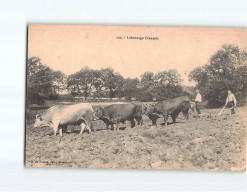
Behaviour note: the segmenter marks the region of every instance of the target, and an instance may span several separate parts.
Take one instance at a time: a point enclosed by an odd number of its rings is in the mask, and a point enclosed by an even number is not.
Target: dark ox
[[[42,127],[46,126],[53,127],[54,131],[54,133],[55,137],[58,129],[59,129],[60,136],[62,136],[62,131],[67,129],[67,126],[71,124],[72,125],[79,125],[81,130],[80,133],[81,135],[86,128],[91,132],[91,129],[93,129],[92,122],[94,118],[93,113],[93,109],[91,105],[92,104],[84,103],[79,103],[81,104],[69,105],[57,105],[50,108],[41,116],[37,116],[35,122],[34,127]]]
[[[114,129],[114,124],[116,124],[116,130],[120,129],[119,128],[119,124],[121,123],[124,123],[126,121],[130,121],[131,123],[131,128],[135,127],[135,120],[137,120],[139,126],[140,125],[142,124],[142,116],[143,112],[142,111],[142,107],[141,103],[133,104],[135,103],[130,103],[128,104],[114,104],[104,107],[97,107],[94,109],[95,113],[95,118],[103,121],[106,125],[106,129],[108,129],[109,125],[111,125],[111,129]]]
[[[187,120],[188,120],[189,116],[188,112],[191,107],[190,100],[187,96],[181,96],[183,97],[179,97],[172,99],[164,100],[155,104],[148,109],[146,111],[146,115],[152,120],[152,124],[157,126],[157,119],[163,116],[164,117],[164,121],[166,127],[167,125],[167,121],[170,114],[171,117],[174,124],[180,112],[182,112]]]

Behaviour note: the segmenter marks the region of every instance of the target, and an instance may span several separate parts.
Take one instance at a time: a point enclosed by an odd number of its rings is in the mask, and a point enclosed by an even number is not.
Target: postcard
[[[226,171],[246,171],[246,126],[247,112],[246,108],[247,82],[247,28],[164,27],[158,26],[107,26],[73,25],[57,25],[29,24],[28,29],[26,76],[25,161],[25,167],[87,168],[187,170]]]

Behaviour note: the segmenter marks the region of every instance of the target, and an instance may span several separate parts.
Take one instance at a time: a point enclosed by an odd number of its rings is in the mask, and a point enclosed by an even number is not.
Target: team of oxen
[[[108,129],[110,125],[112,130],[113,129],[119,130],[119,124],[129,120],[131,124],[131,128],[135,127],[137,121],[137,125],[143,125],[143,114],[147,115],[152,122],[152,124],[157,126],[157,119],[163,116],[165,127],[169,116],[170,115],[174,124],[178,116],[181,111],[187,121],[189,117],[189,109],[193,109],[190,100],[187,96],[183,96],[172,99],[164,100],[157,103],[151,104],[139,102],[122,103],[118,104],[113,104],[105,106],[95,106],[89,103],[82,103],[71,105],[57,105],[50,108],[41,116],[37,115],[34,127],[42,127],[46,126],[53,127],[55,137],[57,133],[57,130],[62,137],[62,132],[67,130],[68,125],[80,125],[80,133],[81,135],[86,128],[90,133],[93,128],[93,120],[102,120],[106,125],[106,129]]]

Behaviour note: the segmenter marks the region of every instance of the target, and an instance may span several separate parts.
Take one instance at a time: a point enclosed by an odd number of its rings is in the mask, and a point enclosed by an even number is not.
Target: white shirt
[[[200,102],[202,101],[202,98],[200,93],[199,92],[196,96],[196,97],[195,101]]]

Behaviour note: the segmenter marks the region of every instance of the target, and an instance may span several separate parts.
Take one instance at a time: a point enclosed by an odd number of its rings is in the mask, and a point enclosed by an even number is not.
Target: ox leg
[[[171,115],[173,123],[176,123],[176,116],[175,115]]]
[[[153,117],[151,118],[152,122],[152,125],[155,125],[157,128],[157,119],[159,118],[155,117]]]
[[[60,126],[59,131],[60,136],[62,136],[62,128]]]
[[[81,134],[84,132],[86,125],[83,123],[80,124],[80,130],[81,128],[80,133]]]
[[[189,109],[185,109],[187,110],[182,110],[182,112],[186,120],[190,119],[189,118],[189,111],[188,113]]]
[[[59,128],[59,132],[60,136],[62,136],[62,132],[67,129],[67,125],[61,125]]]
[[[54,136],[56,136],[57,131],[59,127],[59,123],[54,123],[53,127],[54,131]]]
[[[87,125],[87,130],[88,128],[89,133],[91,133],[92,129],[91,130],[92,125]]]
[[[176,118],[178,117],[179,113],[176,113],[171,115],[173,123],[176,123]]]
[[[117,122],[116,125],[116,129],[114,130],[119,130],[119,124],[121,123]]]
[[[136,118],[137,122],[137,125],[140,126],[141,125],[142,126],[143,125],[143,121],[142,117],[138,118],[140,117]]]
[[[140,126],[141,125],[142,127],[143,123],[143,119],[141,118],[142,119],[138,122]]]
[[[91,121],[89,120],[86,120],[85,122],[87,130],[88,128],[89,133],[93,130],[93,126]]]
[[[169,115],[167,113],[163,115],[164,117],[164,121],[166,127],[167,125],[167,123]]]
[[[67,129],[68,125],[63,125],[62,129],[63,133],[65,131],[67,131]]]
[[[110,121],[106,121],[108,122],[105,122],[106,126],[106,130],[108,130],[109,129],[109,125],[110,126],[110,130],[114,130],[113,122],[112,124]]]
[[[135,122],[133,118],[131,121],[131,128],[134,128],[135,126]]]
[[[94,131],[94,128],[92,122],[90,126],[91,131]]]
[[[119,130],[119,126],[121,122],[120,119],[120,118],[119,116],[116,120],[116,130]]]

